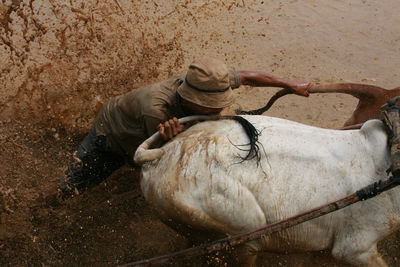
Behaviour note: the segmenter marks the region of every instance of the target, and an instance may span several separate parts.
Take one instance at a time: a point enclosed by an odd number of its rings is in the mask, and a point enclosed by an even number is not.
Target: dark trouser
[[[94,125],[88,135],[81,144],[65,172],[65,177],[60,183],[60,189],[65,194],[71,194],[76,190],[84,189],[92,185],[98,184],[104,180],[123,165],[124,165],[124,157],[107,149],[106,142],[106,136],[102,135],[96,136]]]

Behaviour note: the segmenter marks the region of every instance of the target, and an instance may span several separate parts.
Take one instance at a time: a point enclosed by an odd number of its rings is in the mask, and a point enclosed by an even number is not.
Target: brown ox
[[[380,108],[383,105],[390,99],[397,96],[400,96],[400,87],[389,90],[376,86],[366,84],[346,83],[336,83],[338,84],[315,85],[308,90],[309,93],[340,93],[349,94],[359,99],[359,102],[351,117],[345,122],[343,129],[351,129],[358,128],[367,120],[380,118],[381,113]],[[268,110],[276,100],[285,95],[293,93],[288,89],[282,89],[276,93],[264,107],[256,110],[248,111],[237,110],[237,114],[246,114],[259,115]]]

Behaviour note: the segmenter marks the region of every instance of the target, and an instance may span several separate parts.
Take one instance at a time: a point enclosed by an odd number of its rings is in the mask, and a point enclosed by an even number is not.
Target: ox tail
[[[179,119],[179,122],[182,124],[195,121],[220,120],[224,120],[228,119],[237,121],[243,128],[247,135],[249,139],[249,143],[241,145],[235,145],[236,147],[243,151],[247,151],[247,156],[241,157],[242,161],[249,160],[256,158],[258,164],[260,160],[260,144],[258,140],[260,133],[249,121],[244,118],[240,116],[216,116],[196,115],[194,116],[190,116]],[[164,153],[163,147],[159,148],[151,149],[149,148],[156,143],[160,138],[159,132],[157,132],[143,142],[137,149],[134,156],[134,162],[139,165],[155,160],[159,159]],[[250,146],[246,149],[239,148],[243,146]]]
[[[275,101],[284,96],[288,94],[293,94],[291,90],[292,89],[284,88],[273,95],[269,101],[264,107],[258,109],[247,111],[243,111],[240,106],[235,112],[239,115],[260,115],[269,110],[271,106],[275,103]]]
[[[373,85],[352,83],[334,83],[336,84],[315,85],[308,89],[308,93],[340,93],[349,94],[359,99],[363,98],[372,97],[377,93],[385,89]],[[248,111],[244,111],[240,108],[236,110],[236,114],[243,115],[260,115],[269,110],[274,103],[280,98],[284,96],[289,94],[293,94],[292,90],[288,88],[284,88],[273,95],[266,105],[264,107],[257,109]]]

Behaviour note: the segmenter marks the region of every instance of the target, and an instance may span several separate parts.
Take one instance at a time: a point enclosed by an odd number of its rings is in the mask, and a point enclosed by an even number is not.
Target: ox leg
[[[336,247],[332,250],[332,254],[335,258],[343,260],[356,265],[364,265],[376,267],[386,267],[388,266],[379,253],[377,249],[376,242],[370,249],[364,250],[358,247],[351,247],[353,248],[345,247],[347,248],[341,247],[343,248]]]
[[[379,253],[377,249],[376,244],[369,252],[367,256],[369,256],[368,259],[368,266],[377,266],[386,267],[388,266]]]
[[[257,257],[259,252],[260,252],[260,244],[256,241],[251,241],[236,248],[236,253],[240,266],[247,266],[249,267],[256,266]]]

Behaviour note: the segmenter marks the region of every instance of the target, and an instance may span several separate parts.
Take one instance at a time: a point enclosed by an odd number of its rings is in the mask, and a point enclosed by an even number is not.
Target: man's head
[[[178,87],[178,93],[182,98],[182,104],[192,111],[193,113],[200,114],[204,114],[219,113],[224,108],[231,105],[233,102],[233,95],[229,80],[229,72],[227,66],[222,62],[216,59],[205,57],[196,60],[190,65],[184,82]]]
[[[180,102],[183,109],[186,115],[216,115],[220,114],[221,111],[222,113],[223,108],[211,108],[198,105],[186,100],[182,98]]]

